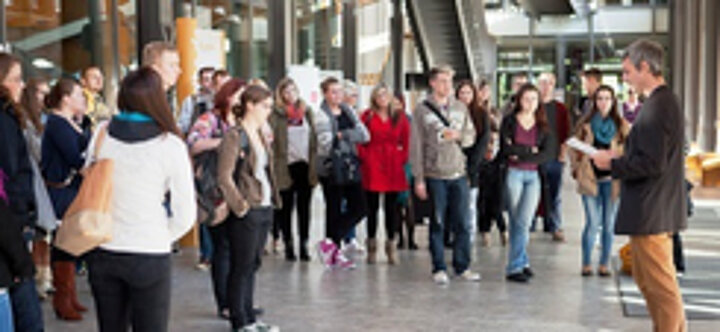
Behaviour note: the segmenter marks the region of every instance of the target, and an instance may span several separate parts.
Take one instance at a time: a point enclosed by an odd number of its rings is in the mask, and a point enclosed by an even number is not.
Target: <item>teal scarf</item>
[[[122,121],[133,122],[154,122],[153,118],[143,113],[138,112],[128,111],[122,110],[119,114],[115,116],[115,118]]]
[[[595,140],[603,144],[609,145],[617,132],[617,128],[613,120],[610,116],[603,118],[600,113],[596,113],[592,118],[590,122],[592,132],[593,132]]]

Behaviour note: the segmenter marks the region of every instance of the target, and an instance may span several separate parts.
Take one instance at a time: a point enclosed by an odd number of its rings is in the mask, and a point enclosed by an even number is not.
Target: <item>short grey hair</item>
[[[359,88],[357,83],[353,82],[352,80],[346,79],[343,82],[343,89],[345,94],[354,94],[358,93]]]
[[[634,42],[625,49],[625,53],[622,59],[628,59],[639,71],[641,68],[641,63],[645,61],[651,73],[655,76],[661,76],[662,72],[664,53],[663,47],[659,43],[645,39],[641,39]]]

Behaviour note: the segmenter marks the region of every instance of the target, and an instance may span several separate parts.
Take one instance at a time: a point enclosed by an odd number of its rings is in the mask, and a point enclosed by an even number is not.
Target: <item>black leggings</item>
[[[274,224],[279,226],[285,246],[292,246],[293,242],[292,225],[292,213],[297,200],[297,211],[298,229],[301,246],[305,245],[309,237],[311,202],[313,186],[309,182],[309,165],[305,162],[297,162],[289,165],[289,170],[292,181],[291,187],[280,192],[282,200],[282,209],[276,210]]]
[[[228,301],[230,309],[232,329],[238,329],[256,322],[256,318],[253,309],[255,278],[256,271],[260,268],[262,249],[267,238],[268,232],[272,224],[273,212],[271,207],[253,208],[243,217],[239,218],[232,213],[226,222],[230,249],[230,271],[228,281]]]
[[[388,240],[393,240],[398,229],[396,210],[398,192],[384,192],[384,204],[385,226],[386,236]],[[377,233],[379,202],[381,193],[378,192],[366,191],[367,204],[368,208],[367,224],[368,238],[373,239],[375,238]]]
[[[325,176],[320,179],[326,203],[326,237],[331,239],[336,245],[340,246],[342,240],[348,233],[366,214],[367,209],[364,192],[360,183],[345,185],[336,185],[331,183],[330,179]]]

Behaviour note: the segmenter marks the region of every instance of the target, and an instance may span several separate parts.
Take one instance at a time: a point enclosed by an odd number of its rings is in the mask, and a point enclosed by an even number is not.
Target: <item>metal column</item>
[[[92,37],[90,41],[91,51],[91,63],[99,68],[103,68],[103,39],[101,14],[100,1],[89,0],[88,3],[88,11],[90,23],[90,31]]]
[[[269,54],[268,85],[275,86],[286,73],[289,62],[286,60],[290,57],[287,56],[288,50],[287,46],[290,41],[288,37],[288,29],[291,25],[288,19],[288,14],[293,10],[289,7],[291,4],[286,1],[268,1],[268,21],[273,23],[268,25],[269,33]]]
[[[341,62],[345,78],[355,81],[357,80],[357,58],[358,46],[357,31],[356,0],[346,0],[343,2],[342,19],[342,53]]]
[[[528,68],[527,72],[528,78],[528,82],[533,82],[534,80],[533,72],[534,58],[534,48],[533,43],[534,45],[535,27],[536,19],[532,14],[528,13],[529,21],[529,34],[528,57]]]
[[[391,30],[391,46],[393,54],[393,90],[396,95],[401,95],[404,88],[403,76],[404,71],[403,58],[404,30],[402,10],[402,0],[393,0],[393,14]]]
[[[561,36],[556,39],[556,48],[555,52],[556,58],[556,64],[557,82],[557,86],[565,90],[567,83],[566,76],[567,78],[567,69],[565,65],[565,59],[567,55],[567,43],[564,37]]]
[[[138,61],[141,63],[144,46],[153,41],[163,41],[164,37],[162,28],[161,11],[162,13],[160,1],[150,0],[137,0],[135,6],[136,6],[137,26],[137,43]]]

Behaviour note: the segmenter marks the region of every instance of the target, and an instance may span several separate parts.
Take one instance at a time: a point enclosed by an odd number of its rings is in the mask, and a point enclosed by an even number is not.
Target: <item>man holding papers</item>
[[[609,170],[612,177],[622,181],[622,195],[615,229],[616,233],[630,235],[633,265],[632,274],[646,301],[648,310],[652,318],[655,331],[686,331],[686,323],[682,300],[672,259],[672,234],[686,227],[686,204],[684,186],[683,144],[684,140],[684,119],[678,101],[662,77],[663,49],[658,43],[640,39],[628,47],[622,63],[624,80],[638,92],[644,94],[647,98],[634,124],[627,141],[624,156],[616,158],[611,150],[598,152],[591,157],[598,168]]]

